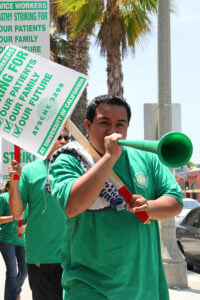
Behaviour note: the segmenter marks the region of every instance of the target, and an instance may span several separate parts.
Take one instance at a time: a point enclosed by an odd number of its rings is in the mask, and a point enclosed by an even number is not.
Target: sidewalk
[[[198,273],[190,271],[187,272],[188,276],[188,288],[184,289],[177,288],[171,289],[169,289],[170,296],[170,300],[199,300],[200,298],[200,272]]]
[[[188,288],[184,289],[178,289],[180,288],[173,289],[169,289],[170,296],[170,300],[199,300],[200,298],[200,272],[198,273],[188,271]],[[4,299],[3,298],[4,287],[5,273],[5,268],[3,260],[0,254],[0,300]],[[22,294],[21,300],[32,300],[31,292],[29,286],[28,280],[27,278],[23,286]]]

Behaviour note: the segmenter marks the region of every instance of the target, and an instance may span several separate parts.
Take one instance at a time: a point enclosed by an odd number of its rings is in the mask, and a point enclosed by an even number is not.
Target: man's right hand
[[[14,181],[14,176],[16,175],[21,176],[21,167],[19,163],[15,160],[12,160],[11,163],[11,167],[10,165],[8,169],[9,171],[10,181]]]
[[[114,133],[110,135],[105,137],[104,139],[105,153],[109,153],[114,160],[116,161],[120,156],[122,152],[122,146],[116,142],[120,139],[122,139],[122,135],[118,133]]]

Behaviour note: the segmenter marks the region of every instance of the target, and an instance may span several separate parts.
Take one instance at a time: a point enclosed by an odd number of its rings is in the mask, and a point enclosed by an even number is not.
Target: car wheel
[[[178,240],[177,242],[178,246],[182,254],[185,256],[184,254],[184,250],[182,245]],[[187,262],[187,269],[191,271],[193,270],[193,265],[192,265]]]

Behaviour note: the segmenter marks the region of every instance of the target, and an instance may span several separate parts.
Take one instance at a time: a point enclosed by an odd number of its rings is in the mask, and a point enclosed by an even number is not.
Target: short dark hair
[[[109,95],[102,95],[94,98],[89,104],[87,108],[86,115],[86,119],[88,119],[92,123],[96,113],[96,108],[101,104],[115,105],[124,106],[126,109],[127,110],[128,122],[128,124],[131,118],[131,110],[129,105],[124,98],[120,97],[116,95],[111,95],[107,94]]]

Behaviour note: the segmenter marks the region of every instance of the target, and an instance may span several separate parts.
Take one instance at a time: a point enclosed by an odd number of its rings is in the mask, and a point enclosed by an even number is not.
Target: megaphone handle
[[[118,191],[120,194],[124,199],[127,203],[130,203],[130,200],[132,195],[130,191],[125,187],[127,186],[123,186],[119,189],[118,190]],[[149,218],[149,214],[148,216],[147,212],[143,211],[145,212],[136,212],[137,217],[143,222],[141,223],[145,223]]]
[[[22,225],[22,219],[19,219],[18,222],[18,226],[21,227]],[[22,234],[20,233],[18,233],[18,237],[22,237]]]

